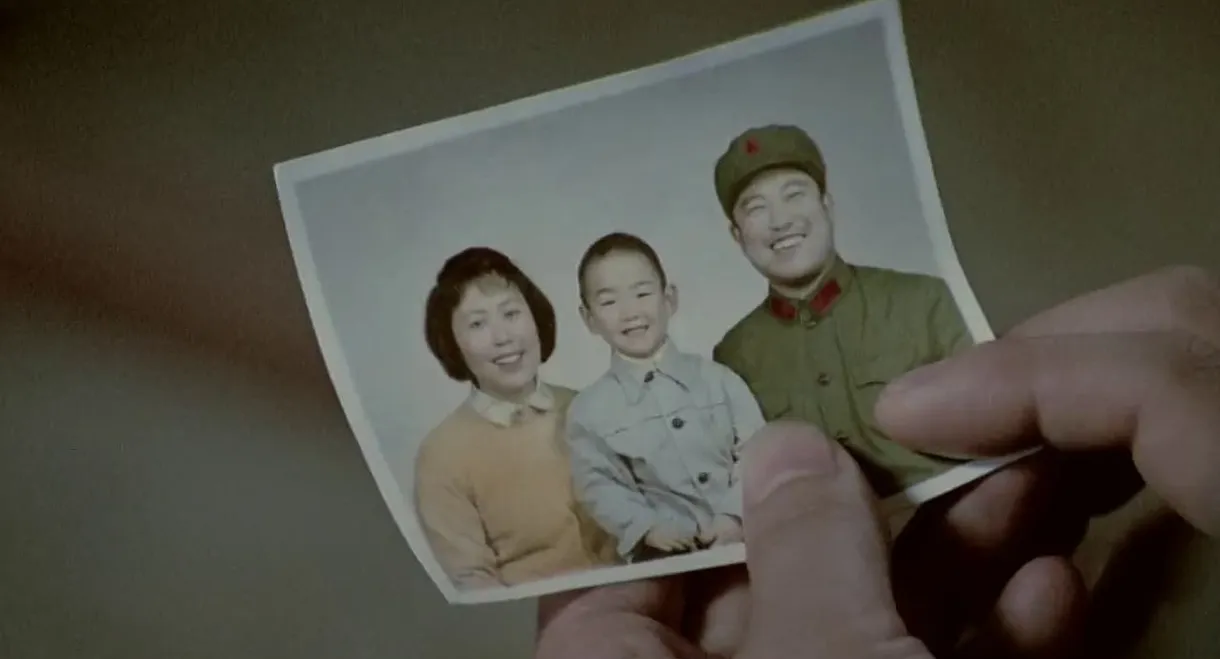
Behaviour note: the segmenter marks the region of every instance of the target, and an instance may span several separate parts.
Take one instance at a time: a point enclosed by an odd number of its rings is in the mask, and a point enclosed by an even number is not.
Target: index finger
[[[1213,476],[1220,468],[1220,351],[1192,336],[1172,332],[1051,336],[1000,340],[915,372],[917,376],[888,389],[876,406],[877,421],[899,442],[921,450],[959,455],[990,455],[1007,453],[1040,439],[1062,450],[1127,449],[1147,484],[1188,520],[1207,533],[1220,532],[1220,485]]]

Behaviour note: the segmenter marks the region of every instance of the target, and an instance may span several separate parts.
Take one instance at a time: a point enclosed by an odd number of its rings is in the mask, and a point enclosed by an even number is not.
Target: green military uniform
[[[941,359],[974,343],[947,285],[937,277],[848,264],[836,256],[821,276],[817,290],[805,300],[792,300],[773,292],[729,331],[714,349],[713,358],[738,373],[754,393],[767,421],[792,417],[810,422],[851,451],[879,496],[886,497],[940,473],[961,462],[916,453],[891,441],[877,426],[872,410],[880,393],[888,383],[909,370]],[[732,205],[751,178],[767,168],[792,167],[807,171],[825,190],[825,169],[815,145],[801,130],[789,126],[754,129],[735,139],[716,166],[716,186],[722,205],[731,218]]]

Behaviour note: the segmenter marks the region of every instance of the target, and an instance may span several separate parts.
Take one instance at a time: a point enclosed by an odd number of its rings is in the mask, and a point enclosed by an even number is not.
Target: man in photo
[[[627,561],[644,560],[741,541],[742,490],[738,463],[742,445],[764,424],[760,409],[746,384],[728,368],[695,354],[684,352],[669,337],[668,324],[678,305],[678,296],[653,248],[636,236],[613,232],[592,243],[577,266],[582,316],[589,330],[611,347],[610,369],[575,397],[568,411],[567,432],[575,491],[594,519],[617,540],[618,553]]]
[[[611,538],[585,513],[573,494],[563,431],[565,413],[576,391],[542,381],[538,372],[554,351],[556,332],[554,308],[540,288],[505,255],[488,247],[469,247],[446,260],[426,301],[425,330],[428,347],[450,378],[471,384],[469,395],[423,441],[415,463],[415,498],[422,528],[437,559],[457,589],[467,590],[514,585],[618,563]]]
[[[765,298],[725,334],[712,356],[742,377],[754,392],[768,421],[783,417],[798,418],[817,425],[829,437],[836,439],[855,457],[879,497],[888,497],[960,463],[911,451],[891,441],[876,425],[872,409],[882,389],[893,379],[915,367],[942,359],[974,343],[948,287],[940,278],[848,263],[837,254],[834,241],[834,203],[827,186],[827,168],[817,144],[800,127],[770,125],[750,129],[733,139],[714,165],[714,185],[732,237],[748,260],[769,284]],[[919,209],[912,208],[912,221],[919,221]]]

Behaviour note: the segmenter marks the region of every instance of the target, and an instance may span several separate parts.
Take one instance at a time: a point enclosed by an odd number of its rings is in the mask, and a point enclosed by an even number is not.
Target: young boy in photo
[[[669,281],[655,251],[642,239],[626,233],[612,233],[595,241],[582,257],[578,269],[582,316],[589,330],[607,342],[612,352],[608,371],[573,398],[566,423],[575,491],[593,518],[617,540],[617,550],[625,560],[636,561],[742,541],[742,499],[739,460],[742,444],[765,424],[759,406],[743,380],[726,367],[702,356],[681,351],[668,336],[668,321],[678,308],[677,290]]]

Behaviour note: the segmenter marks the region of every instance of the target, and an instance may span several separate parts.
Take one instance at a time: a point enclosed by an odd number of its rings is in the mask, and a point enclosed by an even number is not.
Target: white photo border
[[[859,3],[667,61],[311,154],[274,165],[274,176],[290,244],[309,313],[338,398],[386,505],[424,570],[451,604],[477,604],[521,599],[592,586],[629,581],[741,563],[746,555],[744,544],[707,550],[640,564],[597,568],[576,574],[547,578],[515,586],[462,592],[455,587],[434,556],[411,505],[412,497],[405,496],[383,455],[376,433],[362,405],[323,295],[295,187],[312,179],[437,144],[667,81],[779,49],[873,21],[880,21],[884,28],[887,57],[923,211],[940,271],[976,343],[996,338],[956,256],[936,181],[919,111],[898,0],[867,0]],[[1037,450],[1033,449],[1006,456],[956,466],[881,502],[882,514],[895,515],[978,479]]]

